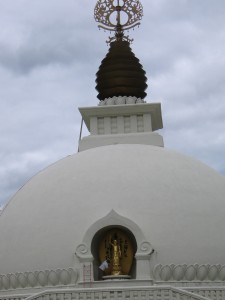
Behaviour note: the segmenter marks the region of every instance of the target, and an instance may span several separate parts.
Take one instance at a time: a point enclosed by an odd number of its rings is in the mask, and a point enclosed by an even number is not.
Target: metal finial
[[[139,25],[143,15],[143,8],[139,0],[99,0],[95,6],[94,15],[96,21],[102,25],[98,25],[98,27],[108,31],[115,31],[115,37],[109,37],[108,44],[114,40],[119,41],[126,40],[130,42],[134,40],[129,39],[129,36],[124,36],[124,31],[135,27]]]

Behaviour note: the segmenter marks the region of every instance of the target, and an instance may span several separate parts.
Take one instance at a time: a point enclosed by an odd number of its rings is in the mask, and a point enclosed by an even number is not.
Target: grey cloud
[[[0,44],[1,51],[0,56],[0,64],[6,68],[10,69],[18,73],[27,73],[31,71],[36,68],[44,67],[53,64],[62,64],[66,65],[73,64],[77,64],[79,65],[82,60],[84,67],[89,61],[89,64],[95,53],[94,49],[90,50],[85,41],[85,37],[80,37],[79,41],[75,40],[69,40],[65,37],[58,37],[54,40],[53,35],[50,30],[45,38],[39,33],[35,33],[40,38],[33,40],[32,38],[23,45],[19,47],[16,51],[5,46]]]
[[[47,154],[45,155],[42,150],[41,152],[35,151],[37,152],[27,152],[8,156],[6,162],[5,160],[5,165],[1,166],[0,175],[0,186],[1,192],[0,203],[4,203],[18,188],[24,185],[26,181],[27,181],[35,174],[44,167],[47,161],[49,162],[49,158]]]
[[[16,6],[21,14],[19,16],[20,20],[15,16],[15,20],[11,18],[8,33],[0,39],[0,65],[19,73],[26,73],[31,71],[36,68],[42,67],[51,64],[64,64],[68,65],[72,63],[79,64],[81,60],[84,64],[88,64],[95,54],[95,47],[88,47],[88,40],[92,46],[95,44],[94,35],[90,32],[97,29],[90,25],[90,21],[85,22],[85,13],[82,18],[76,17],[72,18],[72,9],[74,9],[73,14],[77,11],[81,10],[82,4],[76,5],[70,1],[66,6],[52,1],[48,3],[32,1],[33,5],[29,1],[25,1],[27,5],[25,10],[21,10],[21,6]],[[9,9],[9,6],[3,5],[6,7],[5,10]],[[13,11],[12,15],[16,14],[16,11]],[[55,14],[52,14],[52,7]],[[71,6],[71,10],[68,8]],[[82,31],[80,29],[82,25]]]

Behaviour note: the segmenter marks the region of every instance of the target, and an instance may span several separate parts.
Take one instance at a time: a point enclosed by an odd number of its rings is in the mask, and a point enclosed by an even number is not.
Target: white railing
[[[97,288],[75,289],[70,289],[52,290],[41,292],[37,294],[24,298],[27,300],[208,300],[210,299],[197,294],[193,294],[193,292],[191,292],[167,286],[161,287],[134,287],[112,288]],[[22,300],[22,298],[13,296],[15,297],[0,297],[0,300]]]
[[[22,294],[24,295],[9,295],[1,296],[1,293],[0,295],[0,299],[3,300],[23,300],[30,296],[31,295]]]
[[[225,300],[225,287],[215,287],[211,286],[213,287],[198,287],[186,288],[184,289],[195,294],[201,295],[202,296],[206,298],[208,298],[214,300]]]

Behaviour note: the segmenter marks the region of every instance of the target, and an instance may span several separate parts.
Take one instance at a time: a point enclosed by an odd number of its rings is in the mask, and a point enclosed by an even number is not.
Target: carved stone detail
[[[86,244],[82,243],[83,244],[78,245],[76,249],[76,252],[75,252],[78,257],[81,258],[87,255],[89,251],[88,252],[88,248]]]
[[[139,246],[137,252],[138,255],[141,254],[149,255],[152,251],[153,249],[151,245],[148,241],[143,241]]]
[[[133,104],[137,104],[146,103],[143,99],[135,97],[136,96],[115,96],[113,97],[107,98],[99,102],[99,106],[103,106],[108,105],[106,106],[113,105],[118,105]]]
[[[58,286],[73,285],[77,282],[78,276],[78,271],[71,268],[69,269],[59,269],[55,271],[54,270],[50,270],[30,272],[19,273],[3,275],[0,275],[0,290],[8,290],[20,288],[26,288],[52,286]]]
[[[182,264],[184,265],[176,265],[172,264],[168,265],[162,265],[160,264],[155,266],[153,274],[155,280],[170,281],[225,281],[225,266],[223,265],[211,265],[207,264],[203,265],[196,264],[190,265]]]

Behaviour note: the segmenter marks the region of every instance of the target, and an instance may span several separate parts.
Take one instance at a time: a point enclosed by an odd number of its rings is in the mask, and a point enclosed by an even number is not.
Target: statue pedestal
[[[126,280],[131,278],[131,276],[127,275],[106,275],[108,276],[103,276],[102,279],[105,280],[111,280],[109,281],[114,280]]]

